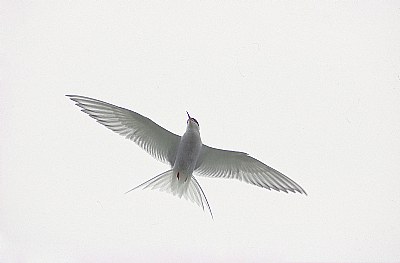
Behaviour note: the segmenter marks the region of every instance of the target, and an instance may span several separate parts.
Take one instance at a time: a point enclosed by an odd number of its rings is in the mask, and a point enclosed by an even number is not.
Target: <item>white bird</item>
[[[199,123],[187,113],[188,117],[186,131],[183,136],[179,136],[163,128],[148,118],[130,110],[95,99],[77,95],[66,95],[72,100],[87,114],[101,124],[133,141],[155,158],[170,165],[171,169],[158,175],[125,193],[127,193],[139,187],[157,189],[168,192],[181,198],[182,196],[194,202],[203,209],[207,207],[212,217],[212,212],[204,192],[195,178],[193,172],[202,176],[212,177],[233,178],[270,190],[296,192],[306,194],[302,187],[288,177],[245,153],[218,149],[202,144],[199,129]]]

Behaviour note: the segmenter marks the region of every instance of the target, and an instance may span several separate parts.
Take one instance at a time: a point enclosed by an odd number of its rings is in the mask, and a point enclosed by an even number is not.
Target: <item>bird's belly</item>
[[[186,173],[191,174],[193,171],[195,167],[195,165],[197,161],[198,155],[192,152],[188,152],[187,150],[184,155],[180,156],[177,156],[173,169],[182,173]]]

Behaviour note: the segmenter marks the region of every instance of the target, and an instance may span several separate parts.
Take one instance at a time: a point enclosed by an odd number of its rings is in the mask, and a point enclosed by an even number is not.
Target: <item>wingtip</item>
[[[299,185],[298,189],[296,189],[300,194],[304,194],[304,195],[308,196],[307,192],[301,187]]]
[[[300,188],[301,189],[295,189],[295,194],[296,192],[302,194],[303,194],[307,196],[308,196],[308,195],[304,189]]]
[[[278,192],[282,192],[280,191],[287,193],[287,194],[292,193],[297,194],[295,193],[303,194],[307,196],[308,196],[308,195],[305,190],[301,188],[297,189],[292,188],[290,189],[278,189]]]
[[[76,101],[76,98],[80,96],[67,94],[65,96],[73,101],[77,102]]]
[[[90,99],[92,98],[90,98],[88,97],[80,95],[68,94],[64,95],[72,100],[77,99]],[[93,100],[94,100],[96,99],[92,99]]]

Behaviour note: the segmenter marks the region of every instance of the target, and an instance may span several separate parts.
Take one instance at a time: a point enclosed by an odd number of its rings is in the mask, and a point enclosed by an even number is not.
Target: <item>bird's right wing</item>
[[[203,145],[198,161],[196,165],[195,172],[203,176],[212,177],[233,178],[264,188],[277,190],[277,191],[306,193],[301,186],[283,174],[250,156],[247,153],[232,151],[218,149]]]
[[[95,99],[77,95],[66,95],[72,100],[81,108],[83,112],[95,119],[101,124],[113,131],[133,141],[158,160],[168,163],[173,166],[180,140],[180,136],[170,132],[157,124],[148,118],[130,110],[120,107]]]

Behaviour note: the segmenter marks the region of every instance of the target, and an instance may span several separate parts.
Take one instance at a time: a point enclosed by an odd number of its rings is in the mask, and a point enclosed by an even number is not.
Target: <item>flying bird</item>
[[[198,121],[186,112],[188,117],[186,131],[181,137],[163,128],[148,118],[143,116],[136,112],[95,99],[77,95],[66,95],[87,114],[109,129],[133,141],[155,158],[170,165],[170,169],[158,175],[130,190],[126,193],[138,188],[150,188],[168,192],[179,197],[185,197],[198,205],[204,210],[205,206],[213,217],[208,201],[202,189],[193,174],[209,177],[233,178],[270,190],[306,194],[302,187],[285,175],[243,152],[224,150],[211,147],[203,144],[200,135],[200,129]]]

